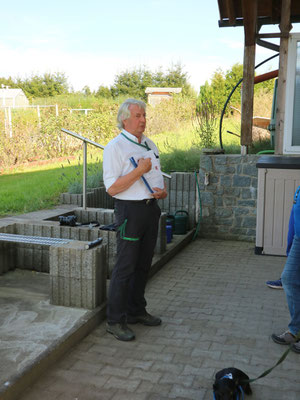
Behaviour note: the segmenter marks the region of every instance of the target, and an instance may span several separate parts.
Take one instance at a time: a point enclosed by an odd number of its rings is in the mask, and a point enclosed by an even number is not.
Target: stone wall
[[[257,186],[257,180],[258,172],[256,167],[256,163],[259,156],[255,155],[226,155],[222,154],[216,155],[208,155],[202,154],[200,158],[199,187],[200,185],[202,212],[202,220],[201,224],[200,235],[205,237],[234,240],[250,241],[251,242],[255,241],[256,231]]]
[[[168,194],[167,198],[158,202],[161,210],[167,214],[173,214],[178,210],[184,210],[188,213],[189,225],[191,230],[195,225],[198,212],[196,193],[196,178],[194,173],[184,172],[173,172],[171,175],[171,179],[165,179]],[[114,199],[108,195],[104,187],[93,189],[93,190],[87,193],[87,207],[93,208],[114,209]],[[83,203],[83,194],[75,194],[63,193],[60,198],[61,204],[73,204],[82,207]]]

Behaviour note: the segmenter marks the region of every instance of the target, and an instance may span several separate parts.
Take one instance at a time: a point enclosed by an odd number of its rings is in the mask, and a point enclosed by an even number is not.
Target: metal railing
[[[90,144],[103,150],[104,150],[104,146],[101,145],[95,142],[76,133],[62,128],[61,131],[70,135],[82,141],[83,143],[83,207],[84,211],[86,209],[87,197],[87,148],[87,144]],[[162,175],[167,178],[171,180],[171,175],[162,172]]]

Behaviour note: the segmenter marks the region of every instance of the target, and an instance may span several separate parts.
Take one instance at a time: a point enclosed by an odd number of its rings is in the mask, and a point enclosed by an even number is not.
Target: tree
[[[95,95],[97,97],[107,98],[107,99],[112,97],[112,95],[111,91],[108,87],[100,85]]]
[[[89,96],[93,94],[92,93],[89,87],[89,85],[88,87],[87,85],[83,87],[82,91],[85,96]]]
[[[178,63],[170,68],[165,74],[160,69],[154,73],[145,68],[134,69],[133,71],[127,70],[116,76],[113,86],[111,88],[112,97],[125,96],[129,96],[146,100],[146,96],[145,91],[146,87],[181,87],[183,95],[193,96],[196,95],[188,82],[187,75],[183,70],[182,66]]]
[[[36,97],[46,97],[53,96],[61,94],[68,93],[68,88],[67,79],[64,73],[57,73],[52,74],[46,73],[42,76],[38,75],[34,75],[29,78],[23,80],[20,78],[14,79],[10,77],[8,78],[0,78],[0,85],[2,84],[11,88],[20,88],[23,90],[27,97],[31,98]]]

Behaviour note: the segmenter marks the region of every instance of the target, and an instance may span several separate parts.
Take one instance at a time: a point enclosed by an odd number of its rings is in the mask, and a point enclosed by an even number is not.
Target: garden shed
[[[177,94],[181,92],[183,88],[165,88],[151,87],[147,87],[145,91],[147,95],[148,100],[148,104],[154,106],[158,104],[163,100],[167,100],[171,99],[173,94]]]
[[[22,89],[17,89],[3,88],[1,89],[0,90],[0,105],[3,107],[8,107],[25,106],[29,105],[29,101],[26,96]]]

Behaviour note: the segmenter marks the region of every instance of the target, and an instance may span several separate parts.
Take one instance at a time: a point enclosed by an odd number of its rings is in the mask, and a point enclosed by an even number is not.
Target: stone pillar
[[[106,299],[107,260],[106,256],[107,246],[103,244],[94,248],[87,250],[85,248],[85,242],[74,241],[62,246],[51,246],[49,251],[50,255],[49,261],[50,269],[50,303],[57,305],[93,309],[102,304]]]

